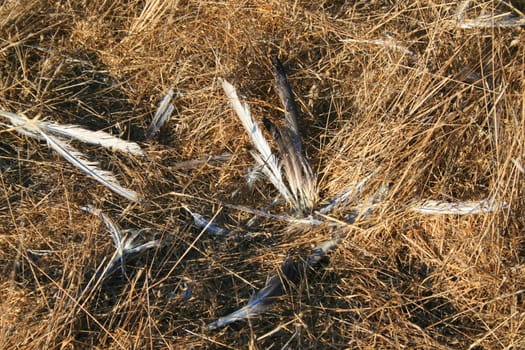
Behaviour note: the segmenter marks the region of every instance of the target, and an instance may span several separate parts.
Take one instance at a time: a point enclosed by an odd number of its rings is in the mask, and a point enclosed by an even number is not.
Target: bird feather
[[[275,90],[279,96],[284,109],[284,126],[283,130],[279,130],[274,124],[267,120],[265,125],[269,126],[272,134],[278,146],[282,161],[285,176],[294,200],[296,210],[301,211],[311,211],[317,201],[317,190],[315,177],[309,163],[302,154],[302,144],[297,122],[299,115],[298,109],[293,94],[292,89],[284,68],[277,56],[273,56],[272,60],[274,68]]]
[[[18,132],[23,135],[33,138],[41,139],[40,135],[35,130],[34,124],[36,124],[36,119],[32,120],[25,117],[25,116],[5,111],[0,110],[0,115],[8,119],[12,126],[14,130]]]
[[[47,134],[38,128],[39,135],[46,141],[50,148],[51,148],[62,156],[74,166],[83,172],[114,192],[132,201],[138,201],[139,197],[137,193],[120,185],[115,177],[111,172],[102,170],[96,166],[99,164],[87,160],[84,155],[71,146],[57,138]]]
[[[222,80],[222,86],[232,105],[232,106],[248,134],[252,143],[258,152],[251,152],[254,159],[262,168],[263,172],[286,200],[287,202],[292,203],[294,202],[290,192],[283,181],[281,173],[281,167],[276,157],[272,152],[270,147],[257,123],[252,119],[249,107],[246,103],[240,101],[236,90],[234,86],[225,80]]]
[[[207,330],[213,330],[224,326],[236,321],[244,320],[261,314],[267,311],[272,305],[276,298],[284,294],[290,282],[297,283],[300,276],[300,270],[298,269],[300,265],[287,258],[280,268],[280,273],[273,274],[267,281],[264,287],[250,298],[247,304],[241,308],[207,325]]]
[[[326,214],[332,211],[342,203],[348,201],[354,200],[358,194],[360,194],[365,185],[367,181],[375,175],[378,171],[375,171],[368,175],[360,181],[355,185],[351,187],[347,188],[342,192],[336,196],[326,205],[319,209],[320,214]]]
[[[188,206],[182,203],[181,205],[192,217],[194,221],[194,226],[204,229],[214,235],[219,236],[228,236],[232,232],[220,226],[214,224],[210,221],[206,219],[201,215],[190,210]]]
[[[297,284],[303,275],[303,272],[306,267],[313,267],[319,263],[322,257],[328,254],[337,248],[341,240],[341,236],[337,236],[332,239],[324,241],[316,246],[308,256],[305,263],[299,262],[295,262],[288,257],[282,264],[279,272],[273,274],[267,281],[264,287],[252,296],[246,305],[235,311],[223,317],[221,317],[207,325],[207,330],[214,330],[225,326],[234,322],[248,319],[259,315],[265,312],[271,308],[276,299],[284,294],[291,283]]]
[[[93,178],[114,192],[132,201],[138,201],[139,197],[137,193],[120,185],[115,177],[111,172],[102,170],[97,167],[98,163],[87,160],[84,154],[80,152],[60,138],[45,132],[50,131],[63,135],[58,129],[66,133],[67,128],[62,128],[63,126],[56,128],[57,124],[42,122],[36,119],[29,119],[24,116],[0,110],[0,114],[10,120],[16,131],[27,136],[38,139],[45,140],[50,148],[58,153],[74,166],[89,176]],[[89,132],[79,127],[71,126],[70,130],[77,129],[84,130],[79,134],[100,133],[98,132]],[[78,130],[71,133],[79,136]],[[78,140],[88,142],[85,137]],[[115,139],[111,135],[104,133]],[[103,134],[98,134],[99,138]],[[122,145],[118,141],[116,144]]]
[[[452,202],[429,200],[412,208],[413,211],[423,214],[452,215],[464,215],[485,213],[497,211],[507,207],[507,203],[497,203],[489,199],[485,199],[480,201]]]
[[[275,80],[274,87],[280,99],[285,111],[285,130],[287,131],[288,135],[291,140],[296,153],[301,155],[302,151],[302,147],[300,135],[298,128],[297,120],[299,115],[297,106],[294,99],[292,89],[283,66],[277,56],[273,56],[272,61],[274,68],[274,76]]]
[[[149,126],[146,132],[146,140],[152,139],[162,126],[169,118],[174,110],[174,106],[170,103],[173,98],[174,94],[173,89],[169,89],[168,92],[161,101],[158,106],[152,121]]]
[[[108,133],[101,130],[97,131],[89,130],[77,125],[72,125],[68,124],[64,125],[35,119],[29,119],[25,116],[0,110],[0,115],[8,119],[18,132],[29,137],[43,139],[36,129],[46,130],[44,131],[70,139],[75,139],[81,142],[97,145],[109,149],[131,154],[144,157],[145,153],[137,143],[123,140]]]
[[[102,279],[106,276],[114,272],[116,264],[119,263],[123,277],[125,274],[125,259],[127,255],[135,254],[147,249],[159,247],[161,243],[157,240],[153,240],[142,244],[136,244],[135,241],[136,237],[145,229],[138,230],[126,230],[124,235],[119,226],[106,214],[99,209],[97,209],[90,205],[86,205],[80,209],[99,217],[105,225],[111,236],[114,242],[115,252],[102,272],[97,279]],[[128,235],[129,231],[133,232]]]
[[[82,142],[97,145],[113,151],[118,151],[131,154],[142,157],[146,155],[137,143],[124,140],[101,130],[95,131],[89,130],[77,125],[64,125],[48,122],[38,122],[38,126],[49,132],[71,139],[75,139]]]

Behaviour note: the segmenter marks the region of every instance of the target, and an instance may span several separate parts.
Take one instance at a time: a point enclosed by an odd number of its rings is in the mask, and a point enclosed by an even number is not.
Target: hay
[[[226,1],[60,2],[7,0],[0,8],[0,109],[64,125],[76,125],[138,143],[147,157],[130,157],[92,145],[74,143],[75,148],[118,177],[119,182],[145,199],[132,203],[90,179],[39,141],[19,134],[9,126],[0,126],[0,297],[0,347],[4,349],[79,348],[251,348],[407,348],[430,349],[465,348],[521,348],[525,346],[525,267],[523,158],[525,149],[524,40],[521,25],[523,2],[468,1],[458,4],[429,1],[388,2]],[[252,145],[222,89],[220,79],[227,79],[237,88],[260,126],[264,117],[278,124],[284,117],[280,99],[273,91],[272,55],[281,57],[298,104],[302,150],[316,176],[317,206],[310,216],[295,216],[270,183],[262,178],[249,187],[245,176],[253,164]],[[339,247],[304,271],[304,278],[286,285],[285,293],[265,314],[208,332],[205,325],[244,306],[289,257],[306,265],[310,250],[337,237]],[[161,244],[125,261],[125,276],[115,272],[84,294],[116,249],[100,221],[79,209],[87,204],[102,209],[120,228],[150,230],[136,242],[155,237]],[[425,215],[413,209],[419,203],[473,204],[476,215]],[[216,236],[196,226],[183,204],[213,224],[241,234]],[[148,129],[163,98],[171,94],[170,118]],[[483,202],[497,206],[495,211],[481,210]],[[483,27],[461,29],[476,20]]]

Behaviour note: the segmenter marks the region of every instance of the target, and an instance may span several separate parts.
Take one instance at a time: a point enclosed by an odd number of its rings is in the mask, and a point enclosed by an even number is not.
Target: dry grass
[[[0,108],[105,131],[142,143],[148,159],[138,159],[87,146],[81,149],[118,175],[121,182],[145,196],[145,203],[131,204],[86,177],[40,143],[3,128],[0,133],[0,347],[4,349],[81,348],[184,348],[317,349],[321,348],[516,349],[525,347],[525,301],[524,174],[520,172],[525,164],[525,34],[521,27],[459,29],[457,19],[524,11],[523,2],[472,1],[459,17],[455,2],[411,1],[128,1],[56,2],[58,1],[5,1],[0,7]],[[205,324],[242,306],[289,254],[299,254],[334,234],[330,227],[294,228],[283,222],[259,217],[255,228],[268,234],[238,241],[214,237],[195,228],[182,203],[230,228],[245,230],[251,214],[225,207],[221,203],[240,204],[263,209],[277,192],[262,180],[252,191],[245,185],[244,174],[252,164],[249,141],[221,89],[218,78],[227,78],[243,91],[255,117],[282,118],[281,107],[273,89],[270,54],[280,54],[299,101],[304,148],[317,175],[321,199],[325,201],[377,170],[364,189],[363,199],[387,182],[391,189],[367,220],[344,227],[345,239],[326,264],[312,272],[266,315],[207,333]],[[78,209],[88,203],[101,208],[124,228],[152,228],[143,239],[161,238],[165,245],[128,262],[126,279],[117,272],[90,293],[80,294],[114,250],[103,224]],[[490,198],[509,204],[503,211],[471,216],[425,216],[409,210],[415,200],[469,201]],[[152,142],[144,143],[144,135],[158,102],[171,86],[177,95],[174,115]],[[329,215],[342,221],[356,203],[345,204]],[[233,155],[213,162],[181,163],[227,153]]]

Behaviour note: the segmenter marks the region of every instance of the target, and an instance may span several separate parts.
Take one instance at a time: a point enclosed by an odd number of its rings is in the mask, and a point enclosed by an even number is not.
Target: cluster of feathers
[[[245,129],[254,148],[251,153],[256,163],[256,167],[278,191],[290,210],[287,214],[278,215],[251,208],[241,208],[255,214],[302,225],[314,226],[326,223],[322,218],[342,203],[357,200],[365,183],[376,174],[370,174],[357,184],[346,189],[337,196],[325,202],[324,206],[319,206],[320,202],[316,177],[303,152],[298,123],[299,113],[290,84],[280,60],[274,56],[273,61],[276,92],[280,98],[284,111],[284,121],[281,129],[266,118],[262,121],[278,150],[274,152],[259,126],[252,118],[248,104],[240,99],[235,87],[225,80],[220,81],[232,107]],[[98,165],[72,146],[69,141],[74,140],[95,145],[141,158],[145,157],[145,153],[138,144],[121,139],[103,131],[91,131],[76,125],[62,125],[36,118],[30,119],[22,115],[0,110],[0,115],[10,124],[0,124],[31,138],[42,140],[52,149],[81,171],[114,192],[133,202],[140,202],[141,198],[136,192],[120,185],[115,175],[110,172],[100,169]],[[245,306],[207,325],[208,330],[217,329],[233,322],[254,317],[266,311],[279,296],[283,295],[290,286],[299,282],[307,269],[315,267],[322,257],[335,250],[345,235],[343,224],[329,240],[320,243],[305,257],[295,260],[289,257],[283,262],[279,270],[270,276],[262,289],[253,295]],[[160,247],[161,242],[155,240],[142,244],[134,243],[140,231],[129,234],[122,231],[106,214],[90,206],[84,206],[83,210],[100,217],[114,241],[115,253],[98,277],[99,281],[116,270],[119,264],[124,275],[125,256],[138,253],[147,249]],[[423,214],[450,214],[461,215],[482,213],[502,209],[505,205],[488,200],[476,202],[463,202],[455,203],[432,201],[414,204],[411,209]],[[174,91],[170,89],[160,103],[146,134],[146,140],[153,138],[173,112]],[[366,217],[372,212],[374,203],[381,200],[388,190],[388,184],[384,184],[372,197],[367,199],[357,212],[348,218],[347,223],[353,223]],[[192,216],[195,226],[206,229],[209,233],[219,236],[226,236],[231,232],[215,225],[203,216],[190,210],[187,206],[180,203]],[[240,206],[231,205],[234,209]],[[330,222],[333,227],[338,225]]]

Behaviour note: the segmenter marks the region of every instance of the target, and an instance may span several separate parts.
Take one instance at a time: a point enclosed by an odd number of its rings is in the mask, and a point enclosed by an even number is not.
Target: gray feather
[[[253,295],[245,306],[207,325],[206,330],[213,330],[237,321],[244,320],[257,316],[267,311],[272,305],[276,298],[283,295],[290,282],[296,283],[299,279],[300,273],[298,269],[300,265],[295,263],[291,259],[287,259],[281,266],[281,274],[277,273],[270,277],[265,285],[260,291]]]
[[[290,139],[296,153],[301,155],[302,149],[301,139],[298,127],[297,120],[299,116],[298,109],[294,99],[292,89],[283,66],[277,56],[273,56],[272,61],[274,68],[274,74],[275,82],[274,86],[276,91],[279,96],[285,112],[285,128],[288,138]]]
[[[194,221],[196,227],[204,229],[214,235],[219,236],[228,236],[232,232],[220,226],[214,224],[210,221],[206,219],[201,215],[190,210],[186,204],[180,204],[192,217]]]
[[[279,273],[273,274],[262,289],[251,297],[247,304],[241,308],[231,313],[212,322],[206,326],[206,330],[214,330],[222,327],[234,322],[248,319],[259,315],[270,309],[277,298],[285,293],[291,282],[295,284],[299,282],[304,273],[305,268],[310,267],[315,267],[323,257],[335,250],[343,237],[337,234],[334,238],[323,242],[317,245],[308,256],[305,263],[299,262],[295,262],[291,259],[287,258],[282,265]]]

